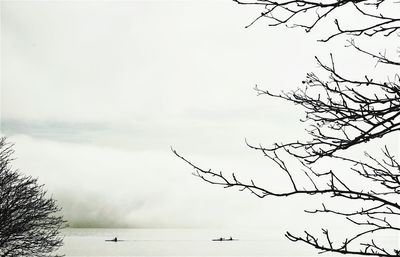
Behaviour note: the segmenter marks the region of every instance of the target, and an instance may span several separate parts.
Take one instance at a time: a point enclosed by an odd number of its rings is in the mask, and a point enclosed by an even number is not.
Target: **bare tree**
[[[263,10],[258,17],[251,22],[247,27],[249,27],[262,18],[266,18],[270,21],[268,26],[276,26],[285,25],[293,28],[297,27],[304,28],[306,32],[310,32],[326,20],[333,20],[335,31],[320,41],[327,41],[337,36],[345,34],[353,36],[359,36],[363,35],[372,36],[379,34],[389,36],[399,31],[400,19],[397,15],[391,16],[399,12],[398,2],[390,0],[334,0],[330,1],[308,0],[251,0],[247,1],[233,0],[235,2],[242,5],[254,5],[263,7]],[[343,19],[343,23],[347,21],[337,13],[344,9],[351,13],[350,20],[346,25],[342,25],[340,19]],[[359,17],[367,21],[365,22],[360,22]]]
[[[13,169],[11,165],[13,151],[12,144],[7,143],[3,136],[0,140],[0,256],[4,257],[27,256],[58,256],[52,253],[62,245],[62,237],[59,236],[60,229],[64,227],[65,222],[59,214],[60,209],[56,204],[55,200],[47,197],[43,185],[38,184],[37,179],[23,175],[18,171]]]
[[[277,191],[261,186],[250,178],[247,183],[234,174],[228,175],[198,166],[173,150],[176,155],[195,169],[194,175],[209,183],[229,188],[236,188],[249,191],[260,199],[267,196],[284,197],[296,195],[313,196],[328,196],[334,199],[341,199],[355,202],[355,209],[349,210],[343,207],[328,207],[325,202],[320,209],[306,210],[306,212],[338,215],[357,228],[353,234],[334,239],[325,227],[320,236],[305,230],[305,235],[297,235],[287,232],[286,236],[289,240],[302,242],[314,247],[322,252],[376,256],[400,256],[400,250],[397,245],[386,246],[378,241],[380,233],[400,233],[398,222],[400,215],[400,164],[386,145],[382,144],[381,156],[364,152],[363,156],[355,157],[353,152],[372,140],[377,146],[383,138],[400,130],[400,77],[398,73],[400,66],[399,56],[362,49],[351,37],[346,44],[357,52],[375,60],[377,64],[392,66],[396,72],[387,75],[385,80],[366,75],[361,79],[346,76],[336,65],[332,53],[328,63],[316,59],[325,76],[308,73],[300,88],[290,92],[275,93],[255,87],[257,94],[283,99],[303,108],[306,114],[302,121],[308,125],[308,140],[285,143],[276,143],[269,147],[247,143],[250,148],[260,152],[278,166],[287,178],[290,188]],[[333,20],[334,30],[320,41],[325,42],[341,35],[375,38],[379,36],[399,43],[400,17],[400,3],[386,0],[339,0],[327,1],[279,0],[275,1],[267,0],[243,1],[233,0],[240,4],[262,7],[263,11],[249,26],[265,17],[270,26],[300,27],[309,32],[325,21]],[[365,19],[361,22],[356,19],[348,21],[340,16],[342,10],[354,17],[358,15]],[[321,161],[335,163],[330,167],[341,166],[340,170],[322,168]],[[294,167],[287,164],[294,159],[299,165]],[[351,180],[351,176],[356,176],[357,180]]]

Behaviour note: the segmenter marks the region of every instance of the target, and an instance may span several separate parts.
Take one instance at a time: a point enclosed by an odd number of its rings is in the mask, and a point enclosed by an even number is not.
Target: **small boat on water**
[[[120,240],[116,237],[112,238],[114,239],[109,239],[104,241],[109,242],[120,242],[125,240]]]
[[[223,237],[216,239],[212,239],[212,241],[238,241],[238,239],[233,239],[232,237],[228,238],[221,238]]]

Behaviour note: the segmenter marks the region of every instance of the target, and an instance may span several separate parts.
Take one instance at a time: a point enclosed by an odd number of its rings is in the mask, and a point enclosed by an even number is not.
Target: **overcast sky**
[[[269,144],[301,137],[303,129],[300,125],[301,112],[291,105],[266,97],[258,97],[252,88],[256,85],[276,92],[296,88],[308,72],[316,69],[314,55],[330,52],[330,44],[317,43],[314,35],[283,28],[268,28],[262,21],[247,29],[244,28],[261,10],[237,5],[230,1],[1,1],[1,133],[15,143],[15,166],[25,173],[39,178],[63,208],[63,213],[72,226],[188,227],[242,226],[273,226],[283,224],[293,210],[301,211],[304,206],[296,206],[296,202],[281,203],[279,199],[259,200],[247,193],[222,189],[202,182],[191,174],[192,170],[171,153],[171,146],[189,159],[203,167],[230,172],[234,171],[246,178],[274,179],[272,186],[283,187],[288,186],[275,167],[258,153],[249,150],[244,143],[245,137],[251,142]]]

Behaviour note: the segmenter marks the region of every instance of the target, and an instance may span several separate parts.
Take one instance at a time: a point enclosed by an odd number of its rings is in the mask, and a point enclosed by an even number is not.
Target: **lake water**
[[[67,256],[81,257],[104,256],[217,256],[316,256],[317,252],[313,249],[299,243],[293,243],[286,239],[283,234],[277,234],[271,231],[241,230],[220,230],[198,229],[70,229],[64,230],[64,245],[59,251]],[[240,240],[236,241],[226,241],[219,242],[212,241],[212,239],[222,237],[228,238],[231,236]],[[106,242],[105,240],[117,237],[125,241],[117,242]],[[333,256],[329,254],[324,256]]]

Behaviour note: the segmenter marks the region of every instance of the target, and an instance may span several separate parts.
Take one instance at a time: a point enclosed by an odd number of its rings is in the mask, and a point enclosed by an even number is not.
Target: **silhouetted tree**
[[[329,207],[324,203],[320,209],[305,211],[311,213],[323,213],[341,216],[356,228],[354,233],[335,241],[327,229],[322,229],[322,236],[308,231],[301,237],[287,231],[286,237],[293,241],[301,241],[324,252],[330,252],[376,256],[400,256],[398,244],[387,246],[378,241],[381,234],[391,232],[398,233],[400,229],[398,220],[400,216],[400,164],[386,145],[381,145],[382,151],[380,156],[366,152],[358,157],[353,151],[358,151],[363,144],[375,139],[374,145],[379,147],[379,139],[400,130],[400,59],[396,54],[388,55],[386,51],[378,52],[363,49],[355,43],[354,37],[369,38],[379,37],[399,43],[400,15],[400,3],[386,0],[341,0],[337,1],[269,0],[243,1],[234,0],[239,4],[261,6],[264,10],[249,26],[265,17],[271,26],[302,27],[309,33],[325,20],[334,22],[333,31],[320,41],[325,42],[343,34],[354,38],[347,39],[347,46],[352,47],[355,51],[375,59],[378,64],[392,66],[395,72],[387,75],[385,80],[366,75],[359,79],[343,74],[337,66],[331,53],[329,65],[316,58],[326,77],[309,72],[299,89],[289,92],[275,93],[255,87],[256,93],[286,100],[304,108],[306,115],[302,121],[308,125],[308,140],[285,143],[276,143],[270,147],[255,145],[246,142],[249,147],[260,152],[278,166],[287,177],[290,188],[278,192],[259,185],[252,180],[245,182],[233,174],[226,176],[222,173],[199,167],[173,150],[175,154],[195,169],[194,174],[209,183],[223,186],[228,188],[233,187],[248,191],[260,198],[268,196],[284,197],[296,195],[314,196],[323,195],[354,202],[353,209],[349,209],[343,206]],[[298,166],[288,165],[294,161],[298,162]],[[329,162],[332,168],[326,168]]]
[[[39,185],[36,179],[23,175],[18,171],[13,169],[11,165],[13,151],[12,144],[7,143],[3,136],[0,140],[0,256],[4,257],[29,256],[57,256],[52,253],[62,245],[62,239],[59,234],[61,229],[65,223],[62,218],[58,213],[60,209],[56,204],[55,200],[47,197],[43,185]]]

